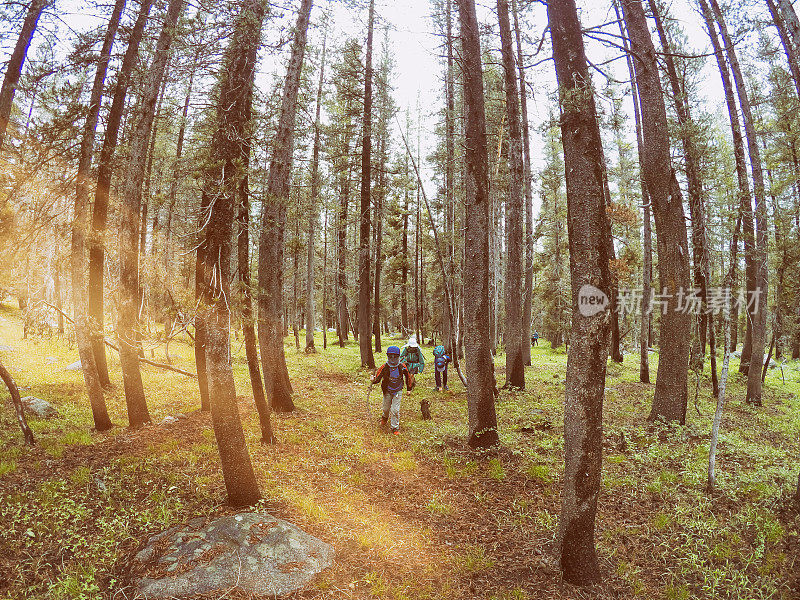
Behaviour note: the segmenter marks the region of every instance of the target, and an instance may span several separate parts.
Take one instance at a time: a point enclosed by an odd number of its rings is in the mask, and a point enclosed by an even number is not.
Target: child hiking
[[[404,384],[409,392],[415,385],[414,377],[405,364],[400,362],[400,348],[396,346],[390,346],[387,350],[387,362],[380,366],[371,381],[372,385],[380,382],[383,393],[383,399],[381,425],[385,426],[389,421],[391,432],[395,435],[399,433],[399,418],[400,406]]]
[[[406,365],[411,374],[415,375],[423,372],[425,364],[425,360],[421,349],[418,344],[415,336],[411,336],[408,340],[407,344],[403,347],[400,357],[401,362]],[[428,399],[422,399],[420,403],[421,414],[424,420],[430,420],[431,417]]]
[[[445,347],[442,345],[438,345],[433,349],[436,390],[439,391],[443,390],[447,391],[449,389],[447,385],[448,375],[448,365],[451,359],[446,353]]]

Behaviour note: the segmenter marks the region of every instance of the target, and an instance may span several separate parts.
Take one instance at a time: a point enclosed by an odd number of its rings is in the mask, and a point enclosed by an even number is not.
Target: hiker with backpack
[[[415,336],[411,336],[401,352],[400,358],[401,362],[407,366],[408,370],[413,376],[423,372],[425,365],[425,361],[424,356]],[[429,404],[428,399],[422,399],[420,403],[421,414],[424,420],[431,419]]]
[[[436,391],[448,391],[449,389],[447,385],[448,375],[448,365],[451,361],[451,358],[446,353],[445,347],[442,345],[438,345],[433,349],[434,361],[434,367],[436,387]]]
[[[415,336],[411,336],[401,352],[400,361],[405,364],[412,375],[416,375],[423,372],[425,364],[425,360],[421,350],[418,344]]]
[[[383,395],[381,426],[385,426],[389,423],[392,434],[399,435],[399,420],[400,406],[404,384],[409,392],[414,388],[415,384],[414,376],[400,360],[401,352],[398,346],[390,346],[387,350],[387,361],[379,367],[375,375],[371,380],[371,385],[380,382]]]
[[[538,331],[534,331],[533,336],[532,334],[531,341],[533,347],[538,346],[538,343],[539,335]]]

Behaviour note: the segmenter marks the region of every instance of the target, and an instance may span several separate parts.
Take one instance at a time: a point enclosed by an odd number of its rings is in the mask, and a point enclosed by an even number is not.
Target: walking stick
[[[368,392],[366,398],[366,415],[368,419],[371,417],[370,404],[370,397],[373,386],[373,385],[371,382],[368,388]]]

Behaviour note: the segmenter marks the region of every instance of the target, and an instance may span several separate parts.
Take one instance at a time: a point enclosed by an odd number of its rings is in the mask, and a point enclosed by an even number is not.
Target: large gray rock
[[[37,418],[44,419],[58,416],[58,411],[56,407],[50,403],[42,399],[37,398],[33,396],[26,396],[21,399],[26,412]]]
[[[267,514],[241,513],[236,515],[225,516],[208,523],[202,518],[193,519],[185,525],[172,528],[152,537],[134,559],[145,568],[145,575],[137,582],[137,598],[150,599],[185,598],[195,595],[226,591],[236,588],[254,595],[272,597],[284,595],[303,588],[318,573],[332,564],[333,550],[331,546],[304,532],[292,524]]]
[[[70,364],[71,365],[66,366],[64,370],[71,371],[76,371],[81,369],[82,365],[80,360],[79,360],[75,362]]]

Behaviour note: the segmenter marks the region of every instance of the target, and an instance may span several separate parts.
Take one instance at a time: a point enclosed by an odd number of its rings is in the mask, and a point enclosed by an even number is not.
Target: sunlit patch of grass
[[[395,471],[402,472],[410,472],[418,469],[418,465],[411,452],[409,451],[401,451],[396,453],[392,462],[392,466]]]
[[[506,476],[505,470],[502,464],[499,459],[492,457],[488,462],[488,475],[493,479],[500,481],[504,480]]]
[[[481,546],[476,544],[471,544],[465,546],[456,558],[456,564],[463,570],[468,573],[476,573],[490,569],[494,566],[495,562],[491,557],[487,556],[485,549]]]
[[[552,484],[553,479],[549,465],[543,464],[532,464],[527,467],[526,472],[529,478],[546,485]]]
[[[61,435],[61,442],[65,445],[92,445],[93,441],[90,433],[85,430],[70,430]]]
[[[13,459],[0,459],[0,477],[15,471],[17,467],[17,462]]]
[[[652,519],[652,523],[653,527],[657,530],[662,531],[672,526],[673,522],[672,516],[666,513],[657,513]]]
[[[446,495],[443,493],[434,493],[426,505],[426,509],[433,514],[446,515],[452,514],[453,510],[452,504],[446,500]]]

